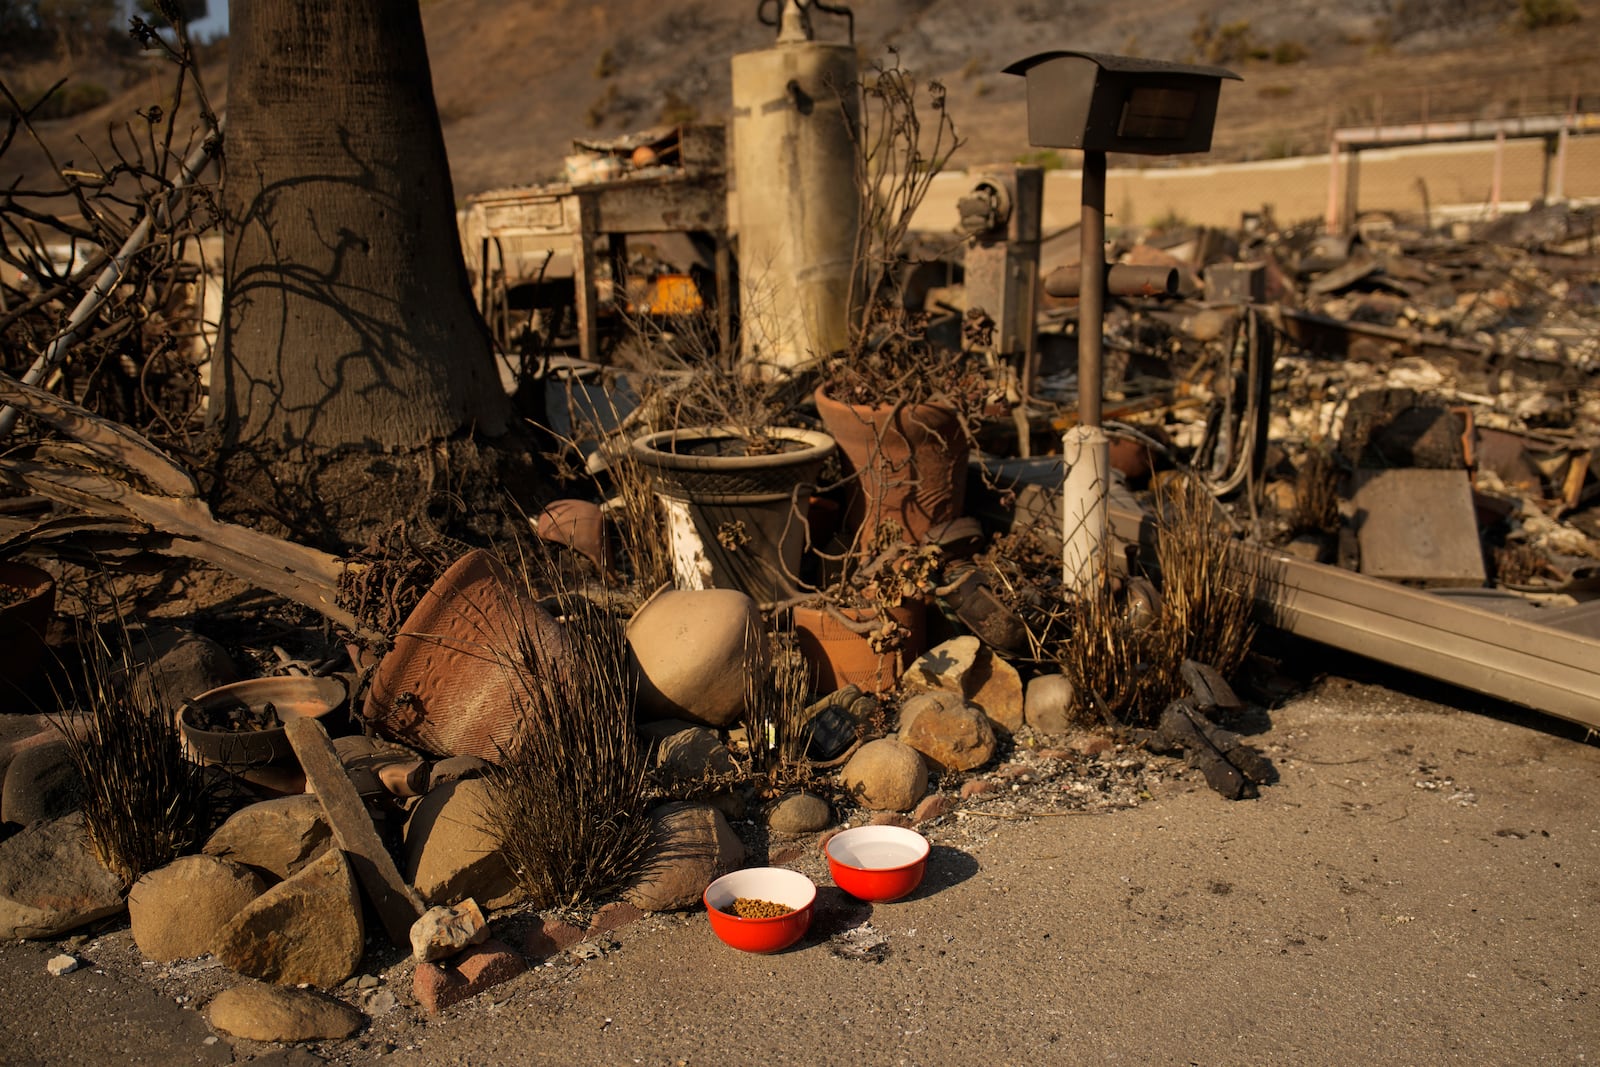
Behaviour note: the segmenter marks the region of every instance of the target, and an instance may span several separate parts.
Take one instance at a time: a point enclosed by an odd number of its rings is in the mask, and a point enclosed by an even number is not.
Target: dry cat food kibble
[[[730,911],[742,918],[749,919],[781,917],[795,911],[791,906],[758,899],[740,897],[733,900]]]

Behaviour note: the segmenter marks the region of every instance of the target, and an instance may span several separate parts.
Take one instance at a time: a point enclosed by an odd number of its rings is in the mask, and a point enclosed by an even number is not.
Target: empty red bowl
[[[753,953],[774,953],[790,947],[805,934],[811,922],[816,892],[816,885],[805,875],[784,868],[762,867],[736,871],[715,880],[705,890],[703,898],[712,929],[721,940],[734,948]],[[794,909],[785,915],[765,918],[742,918],[734,912],[734,901],[741,898],[764,901]]]
[[[895,826],[864,826],[842,831],[828,839],[825,849],[832,878],[839,888],[854,897],[868,902],[887,902],[900,899],[915,890],[923,879],[930,847],[927,839],[915,831]]]

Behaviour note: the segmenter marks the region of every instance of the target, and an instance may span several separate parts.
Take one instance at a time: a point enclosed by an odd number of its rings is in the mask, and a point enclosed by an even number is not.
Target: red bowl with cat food
[[[715,880],[705,890],[703,897],[712,930],[723,942],[737,949],[755,953],[775,953],[790,947],[806,933],[812,920],[816,891],[816,885],[804,874],[784,868],[760,867],[736,871]]]

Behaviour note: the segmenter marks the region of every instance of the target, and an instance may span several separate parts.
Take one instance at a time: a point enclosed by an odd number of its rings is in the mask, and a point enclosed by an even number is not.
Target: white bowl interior
[[[849,867],[864,870],[890,870],[908,866],[923,859],[928,855],[930,847],[926,837],[914,831],[896,826],[864,826],[842,831],[828,840],[825,850],[833,859]]]
[[[708,904],[720,911],[731,912],[733,901],[739,898],[756,899],[784,905],[797,910],[812,904],[816,894],[816,886],[806,875],[785,868],[761,867],[736,871],[715,880],[706,888],[705,897]]]

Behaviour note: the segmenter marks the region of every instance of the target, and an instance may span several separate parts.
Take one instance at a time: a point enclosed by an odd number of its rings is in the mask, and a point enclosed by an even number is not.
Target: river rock
[[[652,846],[642,872],[622,897],[644,912],[688,909],[700,903],[705,887],[714,879],[737,868],[744,861],[744,845],[721,813],[708,805],[674,801],[652,810]]]
[[[88,842],[84,816],[79,812],[56,819],[38,821],[0,843],[0,938],[48,939],[122,911],[125,905],[122,882],[98,863]]]
[[[902,727],[897,739],[920,752],[936,769],[956,771],[970,770],[989,761],[996,751],[997,741],[993,727],[983,712],[954,693],[935,691],[912,698],[921,703],[908,727]]]
[[[731,753],[714,732],[708,728],[679,723],[681,728],[662,736],[655,750],[654,767],[662,787],[669,791],[717,777],[737,776],[738,768]]]
[[[313,989],[289,988],[252,981],[225,990],[212,999],[206,1010],[206,1018],[214,1028],[237,1037],[264,1042],[294,1042],[343,1039],[355,1033],[365,1019],[361,1012],[339,1000]]]
[[[643,718],[677,718],[718,729],[736,721],[744,709],[747,675],[764,676],[768,661],[766,629],[755,601],[741,591],[724,589],[686,590],[667,589],[651,598],[630,621],[626,632],[639,678],[638,707]]]
[[[4,784],[0,791],[0,820],[24,826],[39,820],[59,818],[81,808],[84,788],[83,780],[71,759],[67,741],[57,738],[19,748],[4,775]]]
[[[1075,690],[1071,681],[1062,673],[1038,675],[1028,683],[1025,700],[1025,719],[1036,732],[1047,735],[1060,735],[1070,731],[1077,714]]]
[[[880,811],[910,811],[926,793],[928,782],[928,769],[923,757],[917,750],[895,739],[881,738],[864,744],[848,762],[840,773],[840,781],[864,808]]]
[[[489,784],[482,778],[452,781],[432,790],[416,804],[406,824],[404,833],[405,877],[426,903],[448,905],[472,897],[492,908],[505,906],[521,898],[522,891],[493,831],[489,808]]]
[[[145,875],[136,882],[128,896],[129,921],[134,940],[144,958],[158,963],[210,953],[222,926],[266,889],[266,883],[260,874],[242,864],[208,855],[189,855]]]
[[[309,984],[331,989],[354,973],[361,960],[364,944],[363,912],[355,878],[342,851],[333,848],[288,879],[271,888],[238,912],[220,931],[213,951],[220,961],[244,975],[283,985]]]
[[[470,898],[452,906],[438,906],[430,908],[413,924],[410,934],[414,959],[423,962],[432,962],[450,957],[467,947],[487,940],[489,933],[488,923],[477,903]]]
[[[825,799],[810,793],[800,792],[783,797],[772,809],[768,816],[768,827],[773,832],[783,834],[800,834],[818,831],[829,825],[832,819],[831,807]]]
[[[239,680],[240,676],[237,666],[221,644],[211,638],[186,630],[167,627],[148,627],[133,636],[131,656],[135,673],[148,676],[160,705],[176,710],[184,702],[210,690]]]
[[[243,864],[267,873],[279,881],[292,876],[331,848],[331,831],[320,802],[314,795],[297,795],[258,802],[236,812],[217,829],[203,847],[203,853]]]

